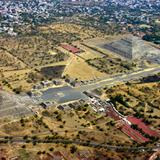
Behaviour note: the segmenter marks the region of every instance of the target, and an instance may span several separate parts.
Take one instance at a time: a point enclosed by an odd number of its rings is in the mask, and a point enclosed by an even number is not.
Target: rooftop
[[[71,45],[65,44],[61,44],[61,47],[69,51],[70,52],[71,52],[75,54],[80,52],[80,49],[77,48]]]
[[[131,122],[132,124],[136,124],[138,127],[139,128],[143,130],[143,132],[144,132],[149,135],[152,136],[159,137],[160,135],[155,131],[149,128],[151,127],[147,126],[143,121],[142,123],[142,119],[138,119],[135,117],[130,116],[126,118],[128,119],[127,120]]]

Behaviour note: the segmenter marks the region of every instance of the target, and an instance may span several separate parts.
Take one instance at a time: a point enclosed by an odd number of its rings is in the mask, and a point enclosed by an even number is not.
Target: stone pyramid
[[[139,59],[145,57],[157,56],[159,55],[160,57],[160,49],[154,47],[145,41],[137,37],[131,35],[126,37],[125,37],[114,41],[110,43],[106,44],[103,45],[103,48],[107,49],[119,55],[128,59]]]

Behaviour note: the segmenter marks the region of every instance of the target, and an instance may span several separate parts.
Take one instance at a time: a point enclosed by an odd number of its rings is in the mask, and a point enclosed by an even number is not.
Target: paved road
[[[155,73],[160,73],[160,65],[159,67],[153,68],[149,68],[141,71],[135,72],[128,74],[120,75],[112,78],[108,78],[97,81],[93,83],[77,87],[74,88],[67,86],[56,88],[51,88],[43,92],[41,98],[38,102],[48,101],[53,102],[53,101],[58,103],[59,104],[65,103],[81,99],[86,99],[87,97],[83,94],[81,94],[85,91],[92,90],[98,88],[104,87],[106,86],[110,87],[116,85],[121,82],[126,82],[132,80],[138,79],[144,77],[148,77],[146,76],[157,74]]]
[[[145,77],[159,73],[160,73],[160,65],[159,67],[153,68],[149,68],[141,71],[135,72],[129,74],[125,74],[120,76],[117,76],[113,78],[105,79],[95,82],[95,83],[82,86],[75,88],[77,90],[81,92],[89,90],[94,90],[92,89],[100,88],[104,86],[113,86],[117,84],[117,83],[130,81],[131,80],[135,80],[140,78]]]

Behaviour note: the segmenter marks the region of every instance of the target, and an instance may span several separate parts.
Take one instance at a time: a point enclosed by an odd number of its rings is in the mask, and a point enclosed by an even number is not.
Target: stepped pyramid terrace
[[[114,40],[112,42],[100,44],[99,47],[104,49],[112,51],[112,52],[117,54],[125,58],[133,60],[136,59],[148,58],[153,60],[156,56],[156,60],[158,56],[160,59],[160,49],[153,46],[149,43],[143,40],[138,37],[137,37],[130,35],[123,38]]]

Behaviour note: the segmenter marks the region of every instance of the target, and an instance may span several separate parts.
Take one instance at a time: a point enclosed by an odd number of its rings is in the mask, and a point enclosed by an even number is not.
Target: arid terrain
[[[54,160],[58,159],[63,160],[136,160],[146,160],[159,149],[160,126],[159,122],[160,114],[160,85],[159,62],[160,50],[158,45],[143,41],[137,36],[126,33],[117,33],[113,35],[107,35],[105,31],[95,27],[68,22],[59,22],[40,25],[22,27],[17,29],[21,34],[17,36],[0,36],[0,109],[0,159],[5,160],[11,159],[18,160]],[[136,53],[144,50],[144,46],[147,47],[149,56],[141,55],[137,59]],[[153,47],[155,50],[155,54],[150,53]],[[136,133],[134,136],[130,131]],[[138,121],[142,126],[137,125]],[[130,121],[135,120],[135,124]]]

